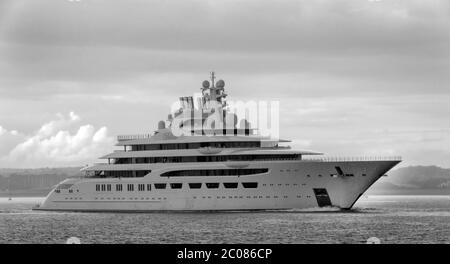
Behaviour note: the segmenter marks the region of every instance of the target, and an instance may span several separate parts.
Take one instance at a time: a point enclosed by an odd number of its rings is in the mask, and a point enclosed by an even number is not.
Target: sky
[[[136,134],[149,133],[156,129],[158,121],[166,118],[172,103],[182,96],[188,96],[200,91],[202,81],[209,78],[209,71],[214,70],[219,78],[225,80],[229,100],[277,100],[280,104],[280,137],[292,140],[291,147],[323,152],[330,156],[403,156],[401,166],[418,165],[437,165],[450,169],[450,2],[445,0],[360,0],[338,1],[328,0],[306,1],[230,0],[224,1],[204,0],[156,1],[130,0],[1,0],[0,5],[0,167],[42,167],[79,166],[98,161],[97,157],[114,150],[115,136],[122,134]]]

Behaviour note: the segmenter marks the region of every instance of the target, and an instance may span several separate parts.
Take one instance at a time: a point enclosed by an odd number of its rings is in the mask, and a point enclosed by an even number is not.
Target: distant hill
[[[450,195],[450,169],[441,168],[436,166],[411,166],[407,167],[396,169],[388,173],[388,177],[384,177],[377,182],[369,189],[368,194],[413,194],[436,195]]]
[[[366,194],[401,195],[413,194],[422,195],[450,195],[450,169],[446,169],[435,166],[412,166],[396,169],[388,173],[388,177],[383,177],[372,186]],[[9,187],[13,196],[44,196],[51,190],[54,185],[67,178],[81,176],[80,167],[65,167],[63,168],[16,169],[0,169],[0,196],[7,196]]]
[[[44,196],[51,190],[53,186],[65,179],[71,177],[77,177],[81,176],[80,167],[65,167],[61,168],[50,168],[28,169],[0,169],[0,196],[7,196],[10,191],[13,196]]]

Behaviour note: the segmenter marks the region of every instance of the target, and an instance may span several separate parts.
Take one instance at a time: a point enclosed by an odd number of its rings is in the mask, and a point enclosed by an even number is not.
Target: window
[[[138,191],[145,191],[145,184],[138,184]]]
[[[338,174],[339,175],[343,175],[344,173],[342,169],[338,166],[335,166],[336,171]]]
[[[215,189],[219,187],[219,183],[206,183],[207,188],[210,189]]]
[[[202,184],[203,183],[189,183],[189,187],[192,189],[200,189]]]
[[[154,185],[155,189],[165,189],[166,188],[166,184],[164,183],[155,183]]]
[[[234,176],[251,175],[256,174],[267,173],[269,169],[265,168],[256,168],[254,169],[223,169],[201,170],[180,170],[165,172],[160,175],[162,177],[167,177],[188,176]]]
[[[111,184],[107,184],[107,191],[111,191]]]
[[[122,184],[116,184],[116,191],[122,191]]]
[[[151,184],[147,184],[147,191],[151,191]]]
[[[101,187],[101,191],[105,191],[106,189],[106,188],[105,184],[102,184]]]
[[[222,184],[225,186],[223,187],[228,188],[236,188],[238,187],[238,183],[236,182],[227,182]]]
[[[100,184],[96,184],[96,191],[100,191]]]
[[[127,186],[127,190],[130,191],[134,191],[134,185],[132,184],[128,184]]]
[[[170,183],[171,188],[174,189],[181,189],[182,187],[182,183]]]
[[[257,188],[258,184],[257,182],[243,182],[242,184],[244,188]]]
[[[130,177],[134,177],[133,172],[134,171],[105,171],[104,173],[104,177],[113,178]]]

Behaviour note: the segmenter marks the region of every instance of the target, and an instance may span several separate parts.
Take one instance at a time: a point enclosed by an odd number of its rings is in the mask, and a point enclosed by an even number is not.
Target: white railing
[[[338,162],[359,161],[400,161],[402,160],[401,156],[363,156],[359,157],[326,157],[314,158],[304,157],[303,160],[306,161],[330,162]]]
[[[142,139],[146,139],[151,137],[153,135],[151,134],[137,134],[133,135],[118,135],[117,138],[118,141],[129,140]]]

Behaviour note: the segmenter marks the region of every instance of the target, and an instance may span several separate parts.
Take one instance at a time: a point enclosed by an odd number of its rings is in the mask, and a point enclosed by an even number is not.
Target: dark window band
[[[191,176],[240,176],[258,174],[265,173],[269,172],[267,168],[258,168],[254,169],[222,169],[200,170],[180,170],[165,172],[160,175],[162,177],[168,177]]]
[[[181,189],[182,187],[182,183],[170,183],[171,189]]]
[[[157,189],[165,189],[166,188],[166,184],[164,183],[156,183],[154,185],[156,190]]]
[[[202,184],[203,183],[189,183],[189,187],[192,189],[200,189]]]
[[[134,158],[134,163],[132,158],[117,158],[113,164],[130,164],[135,163],[139,164],[148,163],[186,163],[190,162],[194,163],[201,162],[215,162],[238,161],[248,161],[271,160],[301,160],[301,154],[268,154],[264,155],[260,154],[256,154],[252,155],[228,155],[206,156],[185,156],[163,157],[144,157]]]
[[[242,184],[244,188],[257,188],[258,184],[257,182],[243,182]]]
[[[87,177],[94,178],[126,178],[139,177],[143,177],[152,171],[150,170],[134,170],[136,171],[128,170],[123,170],[121,171],[95,171],[93,175],[87,175]]]
[[[158,150],[184,149],[196,149],[204,147],[228,148],[243,148],[260,147],[262,143],[258,141],[250,142],[243,142],[237,141],[239,142],[212,142],[190,143],[180,143],[158,144],[132,145],[131,144],[132,151]]]
[[[219,187],[219,183],[206,183],[207,188],[210,189],[217,189]]]
[[[238,187],[238,183],[236,182],[225,182],[227,183],[223,183],[225,188],[236,188]]]

